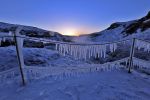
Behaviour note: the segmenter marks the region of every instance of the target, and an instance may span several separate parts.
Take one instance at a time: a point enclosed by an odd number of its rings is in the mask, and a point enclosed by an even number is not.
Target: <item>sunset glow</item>
[[[64,35],[78,36],[79,35],[88,34],[101,31],[109,27],[112,23],[126,21],[142,17],[150,10],[150,0],[1,0],[0,4],[1,10],[0,8],[0,21],[9,23],[25,25],[29,26],[33,26],[47,30],[52,31],[58,32]],[[12,10],[13,7],[13,12]],[[116,14],[118,15],[113,15]]]
[[[61,33],[64,35],[74,36],[78,36],[80,34],[76,32],[78,31],[72,28],[67,28],[69,29],[64,29]]]

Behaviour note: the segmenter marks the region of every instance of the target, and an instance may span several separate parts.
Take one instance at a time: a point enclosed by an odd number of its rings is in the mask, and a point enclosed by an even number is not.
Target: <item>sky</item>
[[[111,23],[116,22],[123,21],[127,21],[143,17],[144,16],[150,11],[150,0],[0,0],[0,22],[4,22],[16,24],[20,24],[25,25],[34,26],[48,30],[55,31],[62,33],[62,34],[71,35],[86,34],[100,31],[108,27]]]

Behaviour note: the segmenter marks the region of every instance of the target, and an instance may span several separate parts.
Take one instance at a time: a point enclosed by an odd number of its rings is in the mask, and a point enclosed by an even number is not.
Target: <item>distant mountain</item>
[[[65,36],[60,34],[60,33],[52,31],[49,31],[35,27],[22,25],[15,24],[11,24],[2,22],[0,22],[0,35],[3,34],[8,34],[9,31],[15,31],[18,26],[24,27],[23,28],[20,33],[23,35],[28,36],[26,37],[30,37],[43,38],[57,41],[70,42],[71,42],[71,37],[69,36]],[[42,42],[38,42],[33,40],[29,40],[25,39],[24,44],[25,47],[31,47],[42,48],[46,46],[44,45],[52,45],[50,44],[46,44]],[[3,39],[1,40],[0,38],[0,45],[1,43],[0,47],[3,46],[1,47],[5,46],[14,45],[14,41],[9,38],[5,39],[4,40],[6,41],[3,41]]]
[[[99,42],[114,41],[123,39],[128,38],[136,37],[138,38],[142,38],[150,40],[150,10],[147,15],[139,19],[126,22],[117,22],[112,24],[106,29],[102,31],[93,33],[86,35],[82,35],[79,37],[74,39],[74,41],[82,42],[85,41],[85,42],[88,41],[95,42]]]
[[[11,24],[2,22],[0,22],[0,32],[6,32],[13,31],[17,28],[15,27],[22,26],[23,27],[23,31],[22,29],[21,34],[31,37],[43,38],[52,39],[50,40],[65,41],[70,41],[68,39],[70,38],[68,37],[60,34],[60,33],[52,31],[49,31],[35,27],[22,25],[15,24]]]

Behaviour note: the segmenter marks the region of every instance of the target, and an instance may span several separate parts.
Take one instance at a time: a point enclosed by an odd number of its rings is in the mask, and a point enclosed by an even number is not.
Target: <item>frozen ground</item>
[[[79,64],[84,64],[85,62],[77,60],[75,60],[72,58],[68,56],[65,56],[65,57],[58,54],[56,51],[48,49],[42,48],[24,48],[23,51],[25,65],[31,66],[35,66],[39,67],[38,66],[42,67],[46,66],[47,68],[48,66],[55,67],[62,67],[71,66]],[[18,67],[16,52],[16,50],[14,46],[10,46],[8,47],[0,47],[0,72],[3,71],[16,67]]]
[[[149,76],[144,76],[144,74],[139,74],[135,72],[131,73],[133,74],[128,74],[127,71],[123,70],[113,70],[113,71],[94,73],[90,73],[82,75],[79,76],[81,77],[72,77],[66,78],[62,80],[55,80],[49,77],[48,77],[44,79],[37,80],[27,84],[25,87],[22,87],[18,84],[13,84],[1,85],[0,88],[1,92],[0,93],[0,100],[149,100],[150,98],[150,80]]]
[[[57,79],[56,81],[53,77],[48,77],[43,79],[37,80],[31,81],[33,82],[28,82],[26,86],[24,87],[20,86],[21,82],[10,83],[4,84],[0,84],[0,100],[149,100],[150,98],[150,79],[149,75],[144,74],[140,74],[136,72],[134,72],[130,74],[128,74],[126,70],[122,69],[118,70],[115,70],[103,72],[88,73],[86,74],[77,75],[62,79]],[[56,52],[52,50],[36,48],[24,48],[23,51],[24,56],[25,64],[31,66],[29,65],[39,67],[37,66],[43,67],[47,66],[54,67],[58,67],[77,66],[77,64],[86,64],[86,62],[75,60],[69,57],[70,56],[64,57],[60,55]],[[0,69],[1,67],[0,71],[2,71],[10,69],[17,66],[16,52],[14,47],[10,46],[11,47],[1,47],[0,50]]]

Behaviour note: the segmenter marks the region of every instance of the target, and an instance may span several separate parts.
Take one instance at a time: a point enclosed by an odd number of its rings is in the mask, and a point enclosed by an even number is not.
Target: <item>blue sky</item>
[[[35,26],[46,29],[55,31],[62,32],[68,29],[71,29],[77,31],[75,32],[84,33],[89,33],[99,31],[104,29],[110,25],[112,23],[118,21],[126,21],[139,18],[145,16],[150,9],[150,0],[0,0],[0,21],[3,22],[28,25]]]

